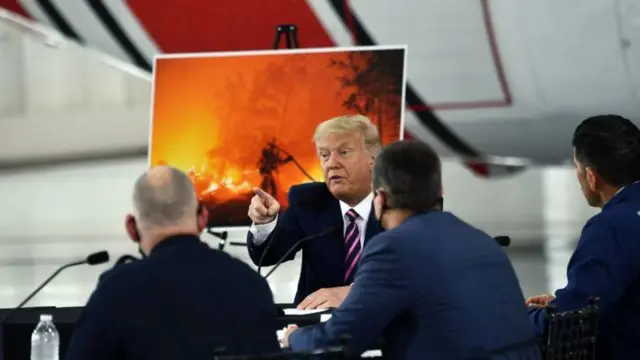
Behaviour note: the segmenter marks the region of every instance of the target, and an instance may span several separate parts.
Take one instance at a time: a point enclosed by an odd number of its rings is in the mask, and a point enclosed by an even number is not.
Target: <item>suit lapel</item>
[[[342,218],[339,202],[329,193],[327,188],[327,196],[324,201],[317,199],[324,203],[320,207],[321,211],[318,211],[315,219],[311,219],[314,223],[312,227],[317,232],[324,232],[331,228],[337,228],[332,232],[323,237],[327,238],[319,241],[328,241],[332,244],[327,244],[324,246],[330,246],[335,249],[343,247],[343,234],[344,222]]]
[[[311,274],[322,274],[323,281],[318,284],[321,287],[331,287],[343,285],[342,281],[345,270],[344,259],[346,255],[344,249],[343,228],[344,226],[339,203],[327,190],[327,197],[323,199],[318,197],[317,202],[319,206],[318,211],[314,214],[316,218],[308,219],[313,222],[312,228],[319,232],[325,231],[335,226],[335,230],[319,239],[313,240],[305,245],[309,249],[309,256],[317,259],[311,265]]]
[[[324,228],[334,227],[335,226],[339,227],[339,230],[335,230],[341,234],[343,234],[344,222],[341,212],[340,206],[338,200],[331,195],[330,194],[331,198],[327,203],[326,211],[322,212],[322,216],[320,220]]]

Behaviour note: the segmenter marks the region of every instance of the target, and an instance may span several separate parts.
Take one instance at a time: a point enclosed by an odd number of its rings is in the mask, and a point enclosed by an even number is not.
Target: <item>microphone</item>
[[[266,279],[278,268],[287,257],[297,249],[299,245],[307,241],[321,237],[336,231],[342,227],[338,226],[335,226],[327,229],[319,233],[305,237],[297,241],[276,263],[271,269],[264,277]]]
[[[74,266],[87,264],[90,265],[96,265],[105,263],[109,261],[109,253],[106,251],[101,251],[89,255],[86,259],[79,261],[74,262],[64,265],[59,268],[47,279],[37,288],[24,300],[16,307],[7,314],[0,322],[0,328],[16,311],[20,309],[52,280],[61,272],[66,269]]]
[[[91,254],[87,257],[85,261],[78,263],[78,265],[86,263],[87,264],[92,266],[95,265],[102,264],[109,261],[109,253],[106,251],[102,251],[95,253]],[[66,265],[61,268],[61,270],[65,268],[74,265]]]
[[[500,246],[504,247],[508,247],[510,244],[511,240],[509,236],[498,236],[494,238],[498,243]]]
[[[276,226],[269,236],[270,237],[269,241],[266,245],[264,250],[258,262],[257,266],[257,270],[258,274],[261,274],[262,265],[267,254],[272,244],[276,239],[276,235],[280,229],[280,218],[285,214],[282,212],[277,215],[277,221]],[[315,201],[315,197],[308,197],[310,198],[301,199],[297,206],[301,207],[306,208],[315,212],[317,205]]]
[[[275,236],[280,228],[280,223],[279,220],[277,224],[276,222],[276,226],[269,236],[271,237],[260,257],[257,266],[257,271],[260,276],[261,273],[262,265],[267,254],[272,244],[275,240],[276,238]],[[279,218],[280,214],[278,214]]]

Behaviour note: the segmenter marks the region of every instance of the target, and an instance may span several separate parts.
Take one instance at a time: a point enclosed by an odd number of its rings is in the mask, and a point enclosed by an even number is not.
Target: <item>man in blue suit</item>
[[[253,222],[246,239],[251,260],[258,266],[270,266],[276,264],[301,239],[323,233],[325,234],[303,243],[284,260],[293,260],[297,251],[302,250],[302,263],[296,296],[294,302],[299,308],[308,309],[336,307],[343,301],[349,291],[363,247],[371,238],[382,230],[372,211],[371,171],[381,144],[377,129],[364,115],[342,116],[325,121],[317,127],[314,137],[317,153],[324,173],[325,183],[315,182],[290,187],[288,198],[289,207],[280,215],[280,204],[270,195],[258,188],[247,213]]]
[[[427,144],[414,141],[400,141],[385,147],[377,157],[373,180],[375,214],[387,231],[375,236],[365,248],[353,286],[346,299],[327,322],[300,329],[292,326],[285,330],[283,343],[296,351],[315,349],[338,344],[345,335],[350,339],[349,347],[354,356],[374,347],[381,338],[384,358],[418,360],[433,359],[540,359],[539,345],[522,302],[524,298],[509,259],[493,238],[460,220],[450,213],[441,210],[441,168],[438,156]]]
[[[545,325],[545,307],[550,304],[555,305],[557,311],[575,310],[587,306],[589,297],[598,297],[600,314],[599,335],[596,349],[598,358],[610,360],[639,358],[640,350],[638,335],[640,331],[640,131],[630,120],[614,115],[602,115],[586,119],[576,129],[573,137],[574,161],[580,186],[589,205],[603,209],[600,213],[591,218],[584,227],[576,249],[568,264],[566,288],[556,291],[555,297],[547,294],[531,297],[527,301],[531,308],[530,316],[539,334],[543,333]]]
[[[275,332],[277,311],[268,283],[247,265],[223,252],[216,251],[200,240],[199,235],[206,224],[208,217],[206,209],[199,210],[194,189],[188,177],[176,168],[157,167],[140,177],[135,185],[133,198],[135,213],[126,217],[126,231],[146,255],[144,259],[116,266],[102,275],[75,328],[66,356],[67,360],[155,359],[213,359],[215,350],[224,350],[231,354],[279,352],[280,348]]]

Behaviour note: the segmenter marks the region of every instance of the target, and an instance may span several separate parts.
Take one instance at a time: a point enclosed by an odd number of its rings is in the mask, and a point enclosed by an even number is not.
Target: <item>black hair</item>
[[[591,167],[601,176],[606,183],[613,186],[624,186],[634,182],[640,180],[640,129],[630,120],[618,115],[599,115],[585,119],[575,130],[572,142],[575,152],[576,159],[582,166]]]
[[[400,141],[392,143],[384,147],[377,156],[373,174],[373,190],[383,189],[386,194],[386,206],[391,209],[399,209],[408,210],[418,213],[423,213],[441,206],[441,164],[438,154],[429,146],[421,141]]]

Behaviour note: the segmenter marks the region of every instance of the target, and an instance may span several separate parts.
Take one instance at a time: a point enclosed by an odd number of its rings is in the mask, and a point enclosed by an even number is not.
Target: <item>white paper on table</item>
[[[322,312],[329,310],[327,309],[318,309],[304,310],[293,308],[289,308],[287,309],[283,309],[285,315],[307,315]]]
[[[363,358],[382,357],[382,352],[379,350],[369,350],[360,355]],[[276,332],[279,343],[280,341],[280,346],[283,348],[282,342],[281,344],[284,335],[284,331],[283,330],[279,330]]]
[[[367,358],[380,357],[382,356],[382,352],[379,350],[371,350],[367,351],[362,354],[361,355],[362,358]]]
[[[331,318],[332,314],[321,314],[320,317],[320,322],[325,322],[329,320]]]
[[[322,312],[327,310],[329,309],[318,309],[304,310],[293,308],[286,308],[288,309],[283,309],[284,314],[289,316],[296,315],[308,315]],[[277,330],[276,334],[279,341],[281,341],[285,332],[282,330]],[[321,320],[322,322],[322,318],[326,315],[321,315]]]

